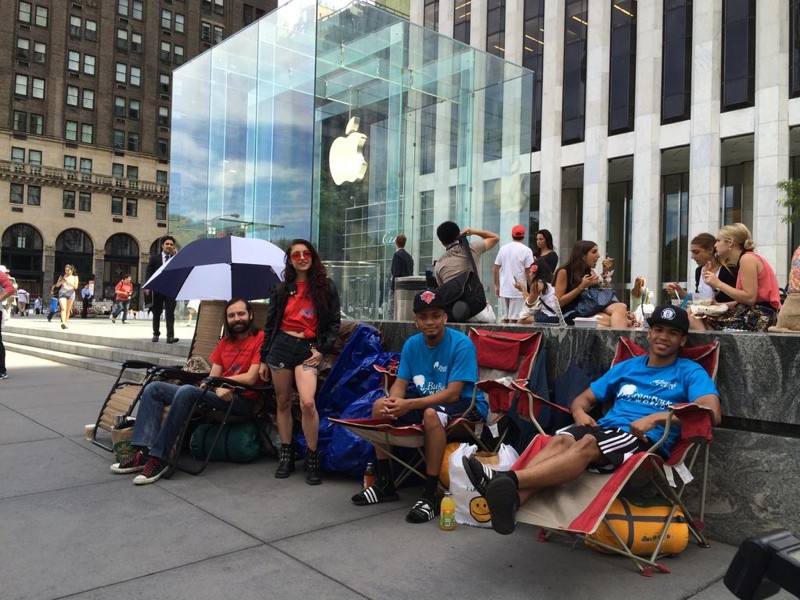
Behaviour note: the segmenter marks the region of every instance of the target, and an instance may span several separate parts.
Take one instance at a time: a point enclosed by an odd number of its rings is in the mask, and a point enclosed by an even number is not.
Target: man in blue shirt
[[[494,472],[473,458],[464,458],[464,466],[473,485],[485,497],[492,515],[492,527],[501,534],[510,534],[514,530],[516,508],[540,490],[575,480],[587,469],[603,472],[613,471],[632,455],[650,448],[662,436],[670,405],[692,401],[713,410],[714,425],[722,420],[717,388],[704,369],[692,360],[678,357],[679,349],[685,345],[689,328],[688,314],[683,309],[671,306],[659,306],[648,320],[650,327],[648,335],[649,355],[626,360],[616,365],[572,401],[571,409],[575,424],[558,431],[551,441],[524,467],[516,471]],[[615,401],[606,415],[596,421],[588,414],[593,404]],[[668,454],[679,434],[679,427],[675,427],[661,450]]]
[[[451,418],[461,416],[471,405],[474,386],[478,379],[477,353],[474,345],[464,333],[446,327],[447,317],[443,301],[435,290],[424,290],[415,295],[413,306],[415,323],[420,332],[407,340],[403,346],[397,378],[389,391],[389,396],[374,402],[372,413],[373,418],[389,418],[400,424],[424,423],[426,480],[423,494],[406,516],[406,521],[413,523],[427,522],[438,514],[438,503],[436,497],[440,467],[443,459],[446,442],[445,426]],[[352,501],[358,506],[399,500],[395,488],[388,456],[376,447],[376,483],[353,497]],[[474,406],[466,418],[476,421],[485,420],[489,408],[483,394],[479,392]]]

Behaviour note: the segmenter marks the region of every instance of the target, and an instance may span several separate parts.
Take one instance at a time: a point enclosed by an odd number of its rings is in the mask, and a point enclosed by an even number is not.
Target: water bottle
[[[446,531],[450,531],[454,530],[456,526],[455,513],[455,502],[450,492],[447,491],[441,501],[440,510],[440,529]]]
[[[376,473],[374,463],[369,462],[366,467],[363,477],[363,488],[366,489],[374,485],[376,480]]]

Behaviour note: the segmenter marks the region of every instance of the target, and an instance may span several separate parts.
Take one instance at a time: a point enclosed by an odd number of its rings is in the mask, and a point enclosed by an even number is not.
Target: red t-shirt
[[[222,378],[245,373],[254,365],[260,363],[260,350],[264,337],[263,330],[242,340],[235,339],[231,340],[221,339],[209,358],[212,363],[223,367]],[[244,394],[249,399],[257,398],[257,394],[250,392]]]
[[[123,279],[115,286],[115,299],[118,301],[125,301],[129,300],[132,294],[133,288],[132,283],[126,283]]]
[[[286,332],[302,332],[306,338],[315,338],[317,329],[318,321],[313,302],[309,292],[307,282],[296,282],[297,290],[296,294],[289,296],[279,330]]]

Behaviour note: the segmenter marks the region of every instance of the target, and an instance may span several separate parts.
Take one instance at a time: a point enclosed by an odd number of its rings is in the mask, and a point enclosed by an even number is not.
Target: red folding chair
[[[703,548],[710,545],[703,531],[703,523],[707,483],[709,448],[713,418],[712,410],[692,403],[673,405],[661,439],[648,451],[635,454],[611,474],[586,473],[573,482],[541,491],[521,506],[517,514],[517,521],[540,526],[539,539],[545,541],[545,530],[558,531],[585,537],[594,534],[604,522],[616,540],[616,545],[604,544],[592,539],[592,544],[630,558],[642,575],[651,576],[654,568],[664,573],[670,570],[662,563],[658,562],[663,544],[678,510],[682,510],[692,536]],[[649,557],[637,556],[631,551],[630,544],[618,536],[608,520],[607,514],[612,504],[627,486],[637,487],[649,485],[672,506],[658,537],[654,550]],[[706,369],[712,379],[716,377],[719,358],[719,343],[681,350],[681,356],[693,359]],[[704,459],[700,487],[701,496],[699,518],[695,519],[684,501],[684,491],[693,479],[692,472],[701,453]],[[541,434],[536,436],[511,469],[522,469],[550,441],[550,436]],[[667,461],[656,451],[667,440],[673,417],[679,417],[681,424],[681,434]],[[647,354],[645,350],[624,337],[619,343],[612,365],[632,357]],[[526,389],[531,405],[542,400]],[[676,472],[682,480],[678,485],[675,480]]]

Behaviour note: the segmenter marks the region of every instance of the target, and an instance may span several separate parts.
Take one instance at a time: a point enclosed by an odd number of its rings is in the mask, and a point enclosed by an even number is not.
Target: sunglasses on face
[[[312,259],[312,253],[308,250],[302,251],[294,251],[290,254],[291,260]]]

